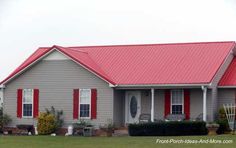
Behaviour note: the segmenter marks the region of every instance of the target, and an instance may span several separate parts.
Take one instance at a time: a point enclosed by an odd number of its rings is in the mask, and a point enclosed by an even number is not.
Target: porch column
[[[152,88],[151,91],[151,122],[154,122],[154,88]]]
[[[203,121],[207,121],[207,108],[206,104],[207,94],[207,87],[202,86],[203,94]]]

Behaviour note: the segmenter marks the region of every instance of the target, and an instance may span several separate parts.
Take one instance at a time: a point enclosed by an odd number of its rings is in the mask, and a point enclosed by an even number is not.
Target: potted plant
[[[111,119],[108,119],[107,125],[106,123],[104,126],[100,126],[100,129],[106,132],[106,136],[108,137],[112,137],[112,135],[114,131],[114,125]]]
[[[207,123],[206,126],[206,127],[208,130],[208,135],[217,135],[216,131],[218,130],[219,126],[219,124],[212,122],[211,123]]]

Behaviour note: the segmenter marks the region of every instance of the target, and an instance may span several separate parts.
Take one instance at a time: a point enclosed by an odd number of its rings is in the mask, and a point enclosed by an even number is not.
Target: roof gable
[[[55,51],[52,52],[44,58],[42,59],[47,61],[56,60],[71,60],[69,58],[59,52],[55,50]]]
[[[234,56],[234,58],[231,62],[229,66],[224,74],[221,79],[218,85],[223,87],[232,86],[236,87],[236,59]]]

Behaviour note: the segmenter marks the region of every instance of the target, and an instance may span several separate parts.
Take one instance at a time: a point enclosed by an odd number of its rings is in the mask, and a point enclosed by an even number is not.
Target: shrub
[[[50,110],[46,108],[47,109],[45,109],[47,114],[51,114],[54,115],[56,122],[56,130],[61,127],[62,127],[64,121],[62,117],[63,115],[63,110],[56,110],[52,105]]]
[[[51,134],[51,133],[55,132],[57,124],[56,126],[56,119],[54,115],[52,114],[44,113],[40,113],[40,115],[38,117],[38,122],[37,126],[38,134],[43,135]]]
[[[226,114],[224,108],[220,108],[218,114],[218,118],[217,123],[220,125],[217,131],[217,134],[223,134],[228,131],[230,131],[230,130],[227,119]]]
[[[206,128],[206,123],[201,121],[183,121],[177,122],[179,121],[172,121],[166,122],[162,121],[164,122],[145,123],[137,124],[130,124],[128,127],[129,132],[130,136],[171,136],[190,135],[206,135],[208,132]]]
[[[3,113],[3,109],[1,107],[0,109],[0,131],[2,131],[4,126],[8,125],[12,120],[9,115]]]

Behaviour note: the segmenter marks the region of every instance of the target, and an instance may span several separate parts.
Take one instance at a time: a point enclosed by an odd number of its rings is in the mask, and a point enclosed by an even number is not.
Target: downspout
[[[207,87],[205,86],[200,87],[202,88],[203,94],[203,121],[207,122],[205,121],[207,121],[207,105],[206,104],[207,100],[206,102],[207,98]]]
[[[0,91],[2,91],[2,97],[1,95],[2,99],[1,97],[2,101],[2,108],[3,106],[4,102],[3,104],[4,98],[4,91],[5,85],[0,85]]]
[[[154,95],[155,91],[154,88],[151,88],[151,122],[154,122]]]

